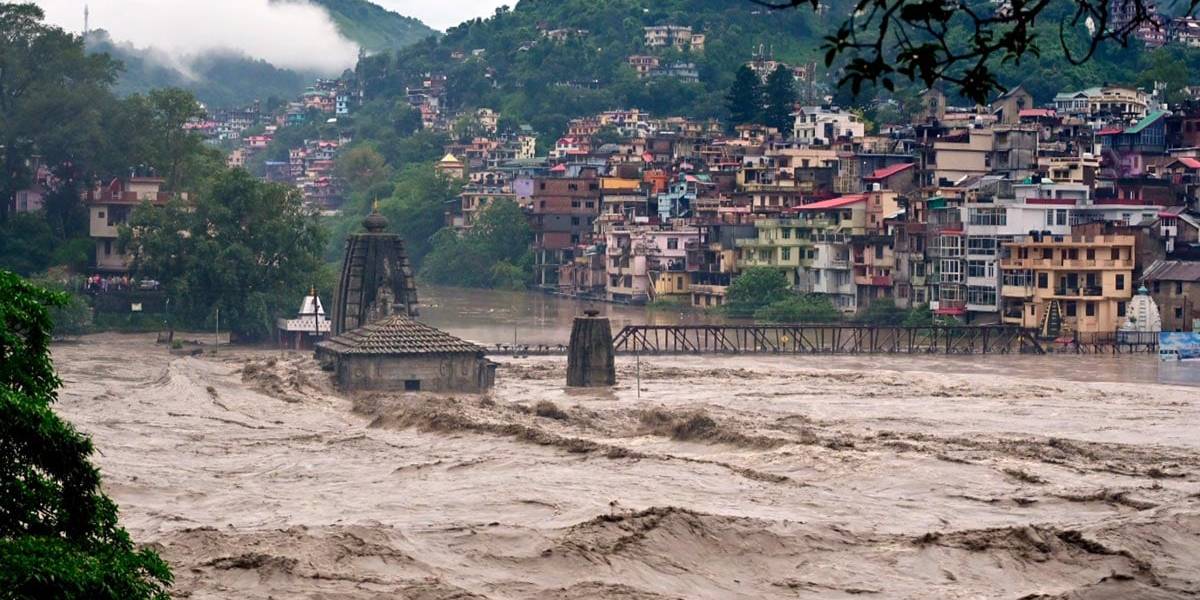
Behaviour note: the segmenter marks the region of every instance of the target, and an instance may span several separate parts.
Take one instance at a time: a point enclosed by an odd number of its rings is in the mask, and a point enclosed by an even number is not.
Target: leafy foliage
[[[826,295],[810,294],[805,296],[790,297],[774,302],[757,310],[754,314],[755,320],[784,323],[828,323],[840,320],[842,315],[833,305],[831,301]]]
[[[137,275],[163,281],[180,307],[179,315],[193,324],[209,323],[219,308],[221,321],[239,339],[261,339],[272,333],[274,316],[286,313],[315,281],[321,269],[320,256],[327,237],[316,216],[303,208],[298,190],[260,182],[241,169],[220,173],[191,206],[175,200],[166,207],[140,206],[130,218],[129,226],[122,229],[122,241],[134,254],[133,268]]]
[[[48,347],[52,324],[47,308],[64,303],[64,296],[32,286],[12,273],[0,271],[0,318],[5,326],[0,333],[0,568],[0,588],[6,598],[50,598],[165,599],[172,579],[168,566],[150,549],[136,549],[127,533],[118,525],[116,505],[100,491],[100,474],[88,460],[94,450],[91,442],[50,410],[60,383],[52,368]]]
[[[729,313],[736,316],[750,316],[760,309],[790,297],[790,285],[784,272],[778,269],[766,267],[753,267],[745,270],[734,279],[728,288],[726,306]]]
[[[529,284],[532,271],[532,255],[529,249],[532,232],[522,211],[513,201],[499,199],[483,210],[470,230],[461,237],[450,228],[443,229],[434,236],[433,245],[420,270],[421,278],[434,283],[467,287],[491,287],[509,289],[523,289]]]
[[[786,133],[791,131],[793,122],[791,115],[793,111],[796,98],[795,81],[792,72],[781,65],[769,74],[764,91],[765,104],[763,111],[763,124]]]
[[[369,51],[375,52],[399,49],[429,37],[438,35],[437,31],[429,27],[417,19],[395,13],[366,0],[311,0],[316,4],[326,9],[343,35]]]
[[[764,103],[762,83],[757,75],[747,65],[743,65],[736,71],[734,80],[727,98],[731,126],[753,123],[759,120]]]

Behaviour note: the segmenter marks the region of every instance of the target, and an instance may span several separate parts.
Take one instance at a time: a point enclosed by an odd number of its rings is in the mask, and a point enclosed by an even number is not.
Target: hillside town
[[[1012,89],[986,106],[954,106],[937,87],[922,93],[922,110],[910,123],[883,124],[871,135],[861,114],[829,105],[796,105],[791,127],[783,131],[753,124],[739,125],[729,134],[723,124],[621,108],[578,119],[538,157],[535,131],[496,133],[500,115],[487,107],[471,112],[481,134],[466,143],[451,143],[433,169],[462,188],[458,202],[446,208],[446,225],[467,233],[481,210],[500,199],[518,203],[533,230],[534,284],[546,293],[629,304],[672,302],[700,308],[721,307],[731,281],[748,268],[765,267],[782,271],[795,293],[823,295],[848,316],[882,299],[903,308],[926,308],[938,317],[972,325],[1005,323],[1038,330],[1045,336],[1110,334],[1128,325],[1130,301],[1142,290],[1160,307],[1162,331],[1194,331],[1200,313],[1200,103],[1167,107],[1153,90],[1104,86],[1059,92],[1051,105],[1038,106],[1023,88]],[[255,107],[214,112],[187,125],[214,143],[231,144],[228,166],[242,167],[268,147],[276,130],[316,117],[335,122],[351,113],[359,95],[345,82],[325,79],[272,115]],[[340,150],[354,141],[345,137],[307,140],[288,151],[288,161],[265,161],[265,179],[296,186],[313,209],[337,215],[346,187],[332,173]],[[111,181],[87,193],[99,272],[124,275],[129,262],[116,251],[117,228],[138,202],[166,203],[153,176]],[[411,88],[406,100],[421,113],[423,128],[445,130],[454,121],[440,110],[445,78],[430,74]],[[37,189],[18,193],[16,211],[38,209]],[[677,43],[682,34],[655,30],[655,43]]]

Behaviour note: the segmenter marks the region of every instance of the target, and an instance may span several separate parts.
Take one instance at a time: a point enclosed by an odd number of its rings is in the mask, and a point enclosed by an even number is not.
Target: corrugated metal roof
[[[914,163],[900,163],[891,166],[875,170],[871,175],[864,178],[868,180],[876,180],[885,179],[915,166]]]
[[[1166,115],[1166,111],[1156,111],[1149,114],[1140,121],[1131,127],[1125,130],[1124,133],[1129,134],[1135,134],[1139,133],[1144,129]]]
[[[319,347],[336,354],[373,355],[415,355],[465,353],[476,354],[484,352],[483,348],[403,315],[392,315],[319,343]]]
[[[849,195],[827,200],[821,201],[796,207],[796,210],[818,210],[838,208],[867,200],[865,195]]]
[[[1200,261],[1164,260],[1157,260],[1148,267],[1143,274],[1143,281],[1177,281],[1200,282]]]

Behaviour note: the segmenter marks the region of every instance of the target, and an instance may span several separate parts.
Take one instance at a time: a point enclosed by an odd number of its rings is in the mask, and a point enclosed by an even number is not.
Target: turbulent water
[[[497,389],[487,396],[379,395],[340,397],[307,355],[232,348],[196,357],[172,356],[146,336],[103,335],[55,348],[55,359],[66,383],[58,410],[94,439],[106,484],[136,540],[156,546],[174,566],[177,596],[195,598],[633,599],[824,598],[1189,598],[1200,594],[1200,398],[1196,388],[1159,384],[1146,357],[991,359],[902,357],[693,357],[618,359],[618,385],[610,390],[565,390],[564,358],[501,359]],[[515,313],[545,314],[542,327],[523,327],[530,336],[560,331],[572,313],[527,302]],[[450,329],[483,342],[512,326],[503,322],[489,331],[480,314],[463,314]],[[448,318],[436,291],[426,296],[428,320],[446,326]]]

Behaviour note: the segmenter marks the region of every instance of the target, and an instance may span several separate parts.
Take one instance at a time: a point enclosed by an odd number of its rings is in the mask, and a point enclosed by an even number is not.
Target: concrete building
[[[160,191],[165,179],[154,177],[133,177],[126,179],[116,179],[85,192],[84,203],[89,209],[89,234],[96,244],[95,269],[102,272],[115,273],[127,273],[133,256],[118,249],[119,228],[127,222],[134,209],[145,202],[155,206],[163,206],[172,198],[171,194]]]
[[[1143,283],[1158,306],[1162,322],[1162,331],[1185,332],[1193,332],[1200,331],[1200,261],[1158,260],[1144,269],[1142,276]]]
[[[865,136],[865,124],[857,114],[842,109],[808,106],[803,108],[795,114],[794,135],[797,143],[803,145],[829,146],[839,140]]]
[[[1115,332],[1125,320],[1129,301],[1133,297],[1134,284],[1133,280],[1135,237],[1131,235],[1043,235],[1038,234],[1005,245],[1006,256],[1001,261],[1004,322],[1038,330],[1043,337]]]
[[[690,276],[687,269],[687,249],[698,244],[699,234],[697,230],[658,229],[646,226],[621,226],[610,229],[605,236],[607,285],[606,292],[608,301],[636,304],[641,304],[669,296],[685,296],[689,294]]]

